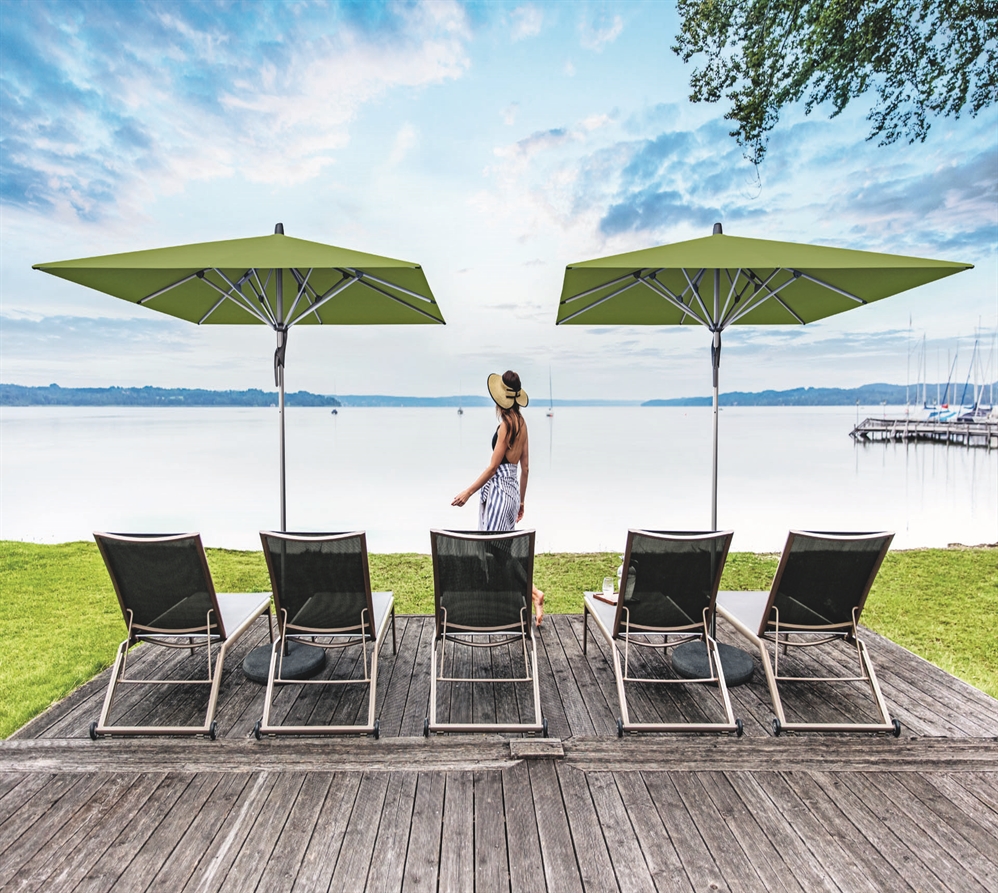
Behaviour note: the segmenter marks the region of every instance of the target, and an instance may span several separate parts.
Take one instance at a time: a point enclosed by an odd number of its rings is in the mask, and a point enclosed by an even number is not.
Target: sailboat
[[[553,418],[554,413],[553,410],[553,393],[551,381],[551,371],[549,367],[549,408],[546,414],[547,418]]]

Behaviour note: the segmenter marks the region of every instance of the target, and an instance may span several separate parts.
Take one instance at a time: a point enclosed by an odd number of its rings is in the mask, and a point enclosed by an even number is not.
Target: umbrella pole
[[[717,516],[718,449],[718,419],[719,411],[718,400],[719,370],[721,347],[720,311],[719,302],[720,280],[720,269],[714,269],[714,328],[711,350],[712,372],[712,406],[713,420],[712,471],[711,530],[718,531]],[[719,225],[715,225],[715,234],[720,229]]]
[[[286,521],[286,478],[285,469],[286,465],[285,452],[285,402],[284,369],[282,364],[279,368],[279,408],[280,430],[280,502],[281,532],[286,532],[287,528]]]
[[[713,425],[712,461],[711,522],[711,531],[718,531],[717,516],[718,453],[718,417],[719,413],[718,398],[719,360],[721,339],[719,331],[714,331],[711,350],[713,390],[712,397]]]
[[[276,284],[277,324],[275,328],[277,339],[277,348],[275,352],[275,379],[279,390],[280,484],[280,500],[281,532],[286,532],[286,511],[285,404],[284,370],[288,328],[284,324],[283,289],[283,270],[276,270]],[[283,233],[283,226],[279,224],[274,231]]]

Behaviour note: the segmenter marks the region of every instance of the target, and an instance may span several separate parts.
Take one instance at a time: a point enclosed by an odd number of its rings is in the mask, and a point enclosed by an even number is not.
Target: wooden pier
[[[998,417],[964,422],[928,420],[916,420],[905,418],[868,418],[854,427],[850,435],[855,441],[870,442],[898,442],[919,441],[998,449]]]
[[[596,636],[583,656],[580,615],[548,616],[539,643],[542,701],[553,739],[493,735],[421,737],[428,702],[431,617],[399,617],[399,653],[383,650],[378,700],[382,738],[253,739],[252,728],[262,711],[263,688],[244,678],[239,665],[246,651],[267,639],[263,622],[235,648],[223,679],[218,714],[220,739],[88,739],[87,727],[98,712],[108,674],[102,673],[0,744],[0,889],[62,891],[362,891],[820,891],[998,891],[998,702],[872,632],[866,637],[888,704],[903,726],[902,736],[771,734],[768,694],[759,666],[751,683],[730,690],[736,714],[745,721],[745,735],[652,735],[615,738],[616,696],[605,644]],[[692,686],[637,689],[632,704],[638,718],[715,716],[720,707],[716,688]],[[363,697],[290,684],[274,701],[281,717],[349,721],[363,713]],[[469,686],[440,705],[452,719],[518,717],[532,708],[509,684]],[[174,723],[196,714],[203,696],[182,685],[151,700],[133,689],[121,702],[120,717]],[[863,695],[846,684],[803,686],[785,702],[788,713],[830,719],[852,713]],[[138,648],[135,669],[187,671],[183,655]],[[843,668],[815,655],[787,659],[787,666],[837,676]],[[361,671],[345,654],[324,671],[339,674]],[[721,620],[721,639],[735,643]],[[463,671],[475,672],[479,652]]]

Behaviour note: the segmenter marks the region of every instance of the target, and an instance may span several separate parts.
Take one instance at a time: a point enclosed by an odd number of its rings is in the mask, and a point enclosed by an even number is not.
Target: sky
[[[484,395],[487,374],[515,368],[529,392],[565,399],[650,399],[710,393],[709,333],[700,328],[554,326],[565,266],[572,262],[711,234],[712,223],[723,222],[724,233],[929,257],[975,264],[973,270],[805,327],[737,327],[725,333],[721,391],[915,382],[923,365],[929,381],[944,380],[958,349],[957,379],[965,378],[975,335],[980,333],[989,377],[997,377],[992,346],[998,322],[998,109],[935,121],[925,143],[882,147],[868,140],[870,100],[861,98],[832,120],[828,108],[787,110],[771,136],[766,160],[756,169],[729,135],[724,105],[689,103],[690,65],[670,50],[680,23],[673,3],[617,3],[57,2],[0,0],[0,381],[25,385],[273,388],[273,332],[261,327],[197,327],[34,271],[32,263],[271,233],[280,221],[288,235],[421,263],[448,325],[440,327],[302,327],[289,333],[286,388],[331,394]]]

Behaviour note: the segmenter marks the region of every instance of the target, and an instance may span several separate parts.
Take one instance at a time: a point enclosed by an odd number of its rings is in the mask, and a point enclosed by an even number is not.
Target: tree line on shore
[[[256,389],[238,390],[219,390],[152,387],[63,388],[53,384],[44,388],[0,383],[0,406],[129,406],[148,407],[181,406],[255,407],[277,406],[277,392]],[[813,387],[753,392],[727,392],[719,395],[719,406],[811,406],[880,405],[904,405],[920,402],[921,387],[876,383],[853,388],[819,388]],[[286,394],[287,405],[309,407],[413,407],[492,406],[491,399],[479,395],[420,397],[383,395],[347,395],[337,397],[298,391]],[[631,400],[554,400],[556,406],[609,405],[638,405],[650,407],[676,407],[711,406],[711,396],[660,398],[642,402]],[[963,387],[950,383],[947,400],[954,404],[961,403]],[[946,393],[945,385],[928,384],[923,387],[931,402],[937,392]],[[973,388],[967,388],[967,401],[973,401]]]

